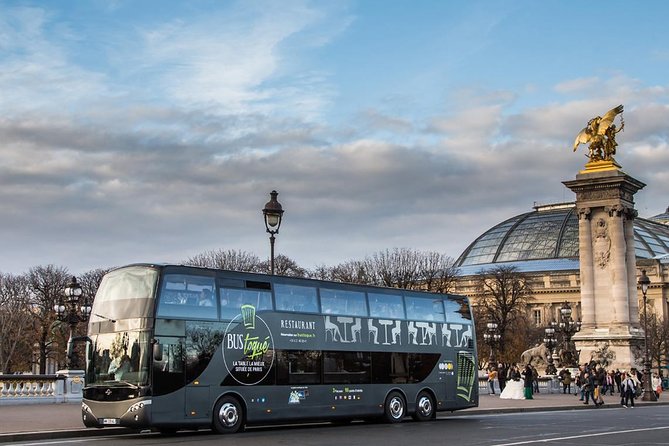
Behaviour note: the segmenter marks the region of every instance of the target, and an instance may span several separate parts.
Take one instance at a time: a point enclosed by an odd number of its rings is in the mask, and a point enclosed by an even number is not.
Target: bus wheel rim
[[[426,396],[422,396],[419,400],[418,404],[419,410],[420,410],[422,415],[427,416],[431,415],[432,411],[432,404],[430,398]]]
[[[230,403],[224,403],[219,411],[219,418],[225,427],[232,427],[238,422],[239,416],[237,408],[234,404]]]
[[[404,412],[403,403],[400,397],[393,397],[389,404],[389,410],[391,415],[394,419],[398,419],[402,417]]]

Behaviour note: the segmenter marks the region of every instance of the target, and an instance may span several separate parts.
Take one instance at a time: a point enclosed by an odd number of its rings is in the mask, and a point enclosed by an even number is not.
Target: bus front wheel
[[[434,400],[430,394],[425,391],[421,391],[417,397],[416,402],[416,410],[414,414],[413,418],[418,421],[427,421],[433,418],[435,414]]]
[[[387,422],[392,423],[398,423],[402,421],[406,414],[406,406],[403,396],[398,392],[391,392],[386,399],[385,404],[385,411],[384,415]]]
[[[242,406],[237,398],[230,396],[225,396],[218,401],[214,409],[213,424],[215,431],[222,434],[238,432],[242,427],[244,415]]]

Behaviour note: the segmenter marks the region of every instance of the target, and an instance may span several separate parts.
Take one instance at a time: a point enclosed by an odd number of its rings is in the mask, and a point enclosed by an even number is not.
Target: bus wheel
[[[384,416],[386,421],[390,423],[400,423],[406,414],[406,405],[404,400],[401,394],[397,392],[391,392],[386,399],[385,403]]]
[[[223,396],[217,403],[214,409],[213,424],[215,431],[222,434],[229,433],[235,433],[241,429],[243,421],[243,409],[238,399],[231,396]]]
[[[416,402],[416,410],[413,418],[418,421],[427,421],[433,418],[435,414],[435,410],[434,401],[431,395],[427,391],[423,391],[419,393]]]

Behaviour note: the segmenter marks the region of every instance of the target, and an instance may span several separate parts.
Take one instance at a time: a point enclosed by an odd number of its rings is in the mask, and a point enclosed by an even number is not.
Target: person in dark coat
[[[524,393],[525,399],[533,399],[533,388],[534,374],[532,368],[528,363],[525,368],[523,373],[524,385]]]
[[[498,370],[498,379],[500,390],[501,391],[503,391],[506,385],[507,375],[508,370],[505,364],[501,363],[499,363]]]

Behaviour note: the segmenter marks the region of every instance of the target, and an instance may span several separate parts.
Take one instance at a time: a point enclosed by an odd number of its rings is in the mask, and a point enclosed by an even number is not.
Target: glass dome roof
[[[515,216],[491,228],[475,240],[461,255],[455,265],[461,269],[461,273],[466,274],[474,267],[479,270],[486,265],[512,262],[522,270],[578,269],[578,220],[573,203],[537,206],[534,211]],[[669,226],[652,220],[636,218],[634,224],[635,250],[637,258],[669,258]]]

